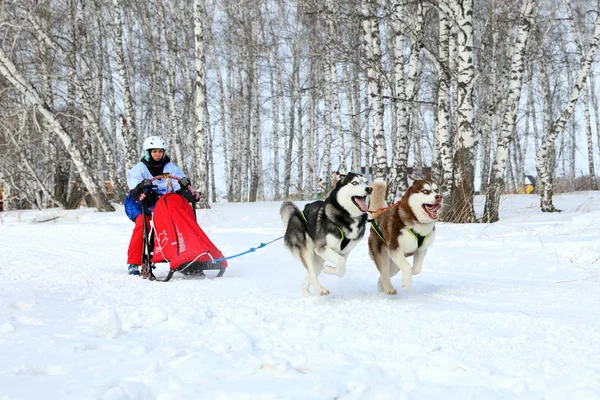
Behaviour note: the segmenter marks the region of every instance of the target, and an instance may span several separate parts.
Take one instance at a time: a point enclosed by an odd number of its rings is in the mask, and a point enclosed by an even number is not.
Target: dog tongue
[[[354,198],[355,202],[359,208],[362,212],[367,212],[368,208],[367,203],[366,205],[365,199],[366,198],[362,197],[355,196]]]

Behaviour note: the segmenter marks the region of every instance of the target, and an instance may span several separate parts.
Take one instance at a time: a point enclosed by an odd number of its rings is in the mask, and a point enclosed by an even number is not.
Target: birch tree
[[[496,222],[499,218],[499,209],[500,197],[504,190],[504,179],[509,147],[517,119],[517,111],[521,95],[522,83],[525,70],[524,61],[526,46],[532,27],[535,22],[535,15],[537,11],[537,0],[529,0],[524,3],[521,10],[521,22],[516,34],[510,63],[508,95],[505,104],[506,108],[498,137],[490,181],[488,188],[483,218],[483,222]]]
[[[567,123],[572,116],[575,104],[579,95],[585,84],[600,38],[600,0],[597,3],[597,16],[593,36],[586,55],[582,61],[580,70],[575,84],[571,91],[570,99],[563,110],[559,118],[544,132],[541,144],[536,153],[536,167],[538,174],[538,181],[541,187],[540,207],[543,212],[553,212],[557,211],[552,202],[553,192],[553,188],[550,167],[552,161],[549,157],[553,157],[553,148],[554,142],[560,133],[562,133]]]
[[[206,17],[202,0],[194,0],[193,14],[194,24],[195,83],[195,112],[196,122],[194,138],[195,140],[195,156],[196,164],[194,177],[198,180],[195,184],[199,192],[204,194],[198,204],[200,208],[209,208],[208,199],[208,191],[206,161],[206,93],[205,70],[204,37],[204,20]]]
[[[379,28],[377,16],[377,12],[376,1],[370,0],[362,0],[362,9],[363,19],[362,24],[364,35],[364,45],[367,75],[367,83],[369,90],[370,105],[372,109],[373,129],[373,149],[374,155],[373,178],[385,177],[387,166],[386,146],[383,126],[384,110],[382,95],[381,56]]]
[[[138,137],[132,98],[128,73],[126,68],[125,49],[123,42],[123,25],[121,15],[121,9],[120,0],[112,0],[114,17],[115,58],[117,66],[122,93],[122,98],[124,105],[124,126],[127,130],[121,133],[125,140],[125,152],[126,156],[125,165],[126,169],[132,168],[138,161],[139,150],[138,147]]]
[[[449,55],[449,43],[451,31],[450,10],[443,2],[438,10],[439,28],[438,63],[438,79],[436,113],[436,139],[437,155],[434,159],[434,164],[439,159],[439,167],[434,169],[434,175],[437,181],[440,182],[442,195],[447,202],[450,198],[453,180],[453,148],[451,139],[450,122],[450,83],[451,77]]]
[[[19,72],[17,68],[0,46],[0,72],[15,89],[25,97],[30,104],[34,106],[43,117],[48,125],[61,141],[68,152],[76,168],[83,183],[95,202],[96,208],[100,211],[114,211],[114,207],[109,203],[104,191],[100,188],[89,167],[84,160],[81,150],[77,146],[70,135],[59,122],[54,113],[43,100],[40,96],[37,89]]]
[[[586,84],[584,91],[583,103],[584,111],[584,115],[586,132],[587,154],[588,158],[589,178],[589,182],[591,190],[598,190],[594,162],[594,155],[593,138],[590,112],[589,89]]]
[[[456,111],[457,139],[458,143],[455,153],[455,164],[456,168],[455,181],[452,192],[450,208],[445,214],[445,221],[458,223],[470,223],[475,221],[475,215],[473,202],[476,137],[473,127],[473,87],[474,83],[473,22],[472,16],[473,10],[473,0],[458,1],[450,0],[450,7],[456,20],[457,28],[457,106]]]

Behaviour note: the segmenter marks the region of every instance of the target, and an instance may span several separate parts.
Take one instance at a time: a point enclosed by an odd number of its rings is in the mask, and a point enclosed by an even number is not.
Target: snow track
[[[342,399],[600,399],[600,193],[557,196],[554,201],[563,214],[539,213],[536,196],[509,196],[502,201],[501,221],[492,225],[438,225],[436,242],[426,257],[422,274],[415,276],[412,290],[390,297],[376,292],[377,273],[368,256],[365,239],[350,255],[346,277],[323,276],[320,281],[331,290],[331,296],[304,298],[299,291],[305,271],[279,242],[231,261],[223,278],[199,280],[176,275],[169,283],[150,282],[126,274],[125,256],[132,225],[121,210],[107,215],[88,209],[73,211],[48,210],[0,213],[1,250],[0,271],[0,399]],[[279,203],[217,204],[210,210],[197,211],[202,228],[227,257],[282,235],[278,213]],[[393,283],[401,289],[398,276]]]

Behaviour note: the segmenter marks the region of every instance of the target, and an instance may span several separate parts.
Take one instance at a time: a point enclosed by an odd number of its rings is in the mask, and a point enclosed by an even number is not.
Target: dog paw
[[[330,291],[328,289],[322,288],[320,291],[320,295],[322,296],[326,296],[330,294]]]
[[[403,280],[402,286],[405,291],[406,289],[406,291],[410,290],[412,285],[412,281],[410,280],[405,281]]]
[[[397,295],[397,290],[394,288],[390,289],[392,290],[387,290],[386,293],[388,295]]]
[[[413,267],[412,270],[412,275],[418,275],[421,271],[421,267]]]

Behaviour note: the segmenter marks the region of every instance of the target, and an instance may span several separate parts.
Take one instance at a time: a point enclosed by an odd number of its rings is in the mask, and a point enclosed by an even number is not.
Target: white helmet
[[[148,151],[150,149],[162,149],[166,151],[167,147],[165,142],[161,137],[157,136],[150,136],[144,140],[143,147],[144,151]]]

